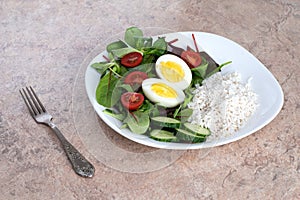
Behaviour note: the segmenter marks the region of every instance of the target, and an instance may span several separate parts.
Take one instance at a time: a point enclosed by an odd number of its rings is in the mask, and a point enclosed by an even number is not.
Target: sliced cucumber
[[[158,141],[167,142],[173,142],[177,141],[177,137],[173,135],[174,134],[170,132],[165,130],[155,129],[150,132],[150,138],[151,138]]]
[[[193,133],[186,130],[180,129],[175,129],[177,130],[177,134],[176,135],[179,140],[186,142],[197,143],[204,142],[206,139],[206,137],[204,136],[197,135]]]
[[[156,125],[161,127],[174,128],[179,128],[181,123],[179,120],[173,118],[157,116],[158,117],[155,117],[151,118],[151,123],[152,121],[153,125]]]
[[[184,125],[185,129],[186,129],[191,132],[197,135],[203,136],[207,136],[210,135],[210,130],[207,128],[202,127],[198,125],[189,123],[184,123]]]

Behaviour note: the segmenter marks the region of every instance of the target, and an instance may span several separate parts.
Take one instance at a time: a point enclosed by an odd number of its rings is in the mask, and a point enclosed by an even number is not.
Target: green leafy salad
[[[166,142],[196,143],[205,141],[210,132],[208,128],[189,123],[188,120],[194,111],[188,107],[188,103],[193,99],[193,91],[197,84],[201,85],[204,79],[219,71],[222,67],[230,62],[219,65],[204,51],[199,51],[193,33],[192,38],[195,46],[195,50],[189,46],[184,49],[176,46],[177,38],[167,41],[165,37],[145,37],[142,31],[136,27],[130,27],[125,32],[124,38],[107,45],[106,49],[107,53],[103,57],[105,61],[95,63],[91,66],[100,73],[100,80],[96,90],[96,99],[98,103],[106,108],[103,112],[121,121],[123,125],[119,128],[127,128],[133,133],[146,135],[155,140]]]

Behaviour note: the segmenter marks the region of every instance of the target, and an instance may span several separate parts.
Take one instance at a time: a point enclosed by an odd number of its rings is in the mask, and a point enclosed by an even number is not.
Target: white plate
[[[127,129],[120,129],[121,122],[103,113],[104,107],[98,104],[95,98],[95,93],[100,77],[98,73],[90,65],[96,62],[103,61],[102,56],[105,52],[97,56],[92,60],[87,68],[85,76],[85,81],[86,89],[89,99],[97,113],[107,125],[120,134],[129,139],[138,143],[153,147],[169,149],[195,149],[212,147],[226,144],[243,138],[259,130],[272,121],[280,111],[283,105],[283,92],[278,82],[266,67],[261,62],[245,49],[236,43],[228,39],[214,34],[201,32],[182,32],[178,33],[174,33],[164,34],[168,41],[179,37],[182,47],[186,47],[187,42],[193,48],[193,41],[186,38],[192,38],[190,34],[194,33],[197,43],[219,64],[229,61],[233,63],[223,68],[222,73],[235,72],[241,73],[242,81],[246,83],[249,78],[252,78],[251,83],[252,88],[258,96],[259,105],[258,109],[244,127],[243,127],[232,136],[225,138],[221,138],[216,141],[207,142],[195,144],[173,143],[159,142],[143,135],[134,134]]]

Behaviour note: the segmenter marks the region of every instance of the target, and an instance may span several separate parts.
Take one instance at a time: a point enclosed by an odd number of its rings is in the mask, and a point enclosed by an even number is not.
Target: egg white
[[[170,107],[168,108],[174,107],[178,105],[184,101],[185,97],[185,95],[183,91],[175,86],[172,85],[168,82],[164,80],[156,78],[147,78],[149,79],[145,79],[142,84],[142,89],[146,97],[151,101],[155,103],[159,103],[161,105],[165,107]],[[156,83],[161,83],[166,85],[173,89],[176,92],[177,96],[178,97],[172,98],[164,97],[160,96],[151,89],[151,86]]]
[[[170,84],[175,86],[181,89],[182,90],[186,89],[191,83],[192,79],[192,73],[189,67],[184,60],[183,61],[180,57],[170,54],[165,54],[157,59],[155,66],[156,72],[159,78],[160,78],[166,81]],[[166,79],[168,78],[164,76],[161,70],[161,62],[168,62],[166,61],[171,61],[177,63],[181,68],[184,72],[184,76],[182,80],[178,82],[171,82]]]

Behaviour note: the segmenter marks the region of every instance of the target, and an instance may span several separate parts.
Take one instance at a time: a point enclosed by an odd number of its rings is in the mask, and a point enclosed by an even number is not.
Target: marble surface
[[[0,2],[0,174],[0,199],[167,199],[300,199],[300,133],[299,118],[300,8],[300,0],[270,0],[266,1],[218,0],[209,1],[195,0],[169,1],[165,0],[145,1],[133,0],[129,1],[53,0],[38,1],[8,0]],[[114,161],[96,158],[91,145],[87,145],[80,131],[84,131],[85,125],[80,120],[80,113],[75,113],[74,104],[90,105],[83,91],[77,90],[84,87],[84,83],[79,81],[82,76],[82,64],[96,46],[110,36],[120,32],[133,25],[140,27],[162,27],[176,31],[204,31],[224,36],[242,45],[261,61],[273,74],[281,85],[285,96],[283,109],[273,121],[261,130],[239,141],[218,147],[204,150],[172,151],[162,151],[167,157],[160,163],[152,157],[153,161],[135,163],[144,170],[130,169],[135,160],[120,159]],[[77,147],[95,166],[97,174],[91,179],[81,178],[74,173],[58,141],[49,128],[38,125],[31,119],[18,91],[24,85],[32,85],[54,117],[54,121],[73,145]],[[105,131],[108,139],[123,152],[140,155],[158,150],[134,143],[118,135],[110,129],[92,113],[94,123]],[[74,93],[82,95],[82,99],[74,98]]]

